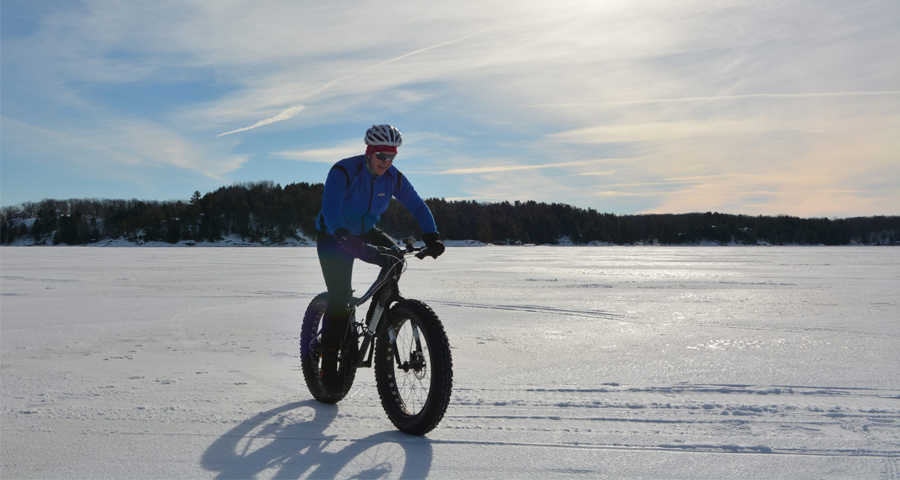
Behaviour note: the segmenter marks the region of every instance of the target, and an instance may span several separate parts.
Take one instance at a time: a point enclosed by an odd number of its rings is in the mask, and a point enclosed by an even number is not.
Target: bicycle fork
[[[392,289],[388,287],[382,289],[377,298],[373,300],[375,303],[372,314],[365,328],[362,343],[359,350],[360,354],[357,360],[356,368],[371,368],[374,351],[374,339],[378,331],[378,327],[383,316],[390,316],[387,307],[392,294]],[[392,346],[395,342],[394,333],[393,328],[389,328]]]
[[[356,368],[371,368],[374,351],[374,340],[381,322],[383,318],[387,317],[389,323],[387,325],[389,338],[397,367],[405,372],[410,370],[419,371],[425,367],[425,360],[422,348],[418,325],[411,323],[412,333],[415,345],[415,351],[411,352],[411,358],[404,362],[400,355],[400,350],[396,344],[396,333],[391,321],[389,311],[387,307],[391,300],[395,300],[394,289],[389,286],[382,289],[375,302],[372,314],[364,331],[363,339],[359,349],[360,354],[356,362]]]

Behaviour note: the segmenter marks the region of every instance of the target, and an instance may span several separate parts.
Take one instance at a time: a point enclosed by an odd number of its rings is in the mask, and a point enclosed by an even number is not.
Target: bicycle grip
[[[428,249],[429,248],[425,247],[415,255],[415,257],[421,260],[428,256],[429,256]]]

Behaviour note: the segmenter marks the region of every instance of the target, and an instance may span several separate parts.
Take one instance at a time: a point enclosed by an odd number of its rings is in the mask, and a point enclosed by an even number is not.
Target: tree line
[[[870,245],[896,245],[900,240],[900,216],[880,216],[839,219],[736,215],[721,213],[618,215],[556,203],[520,202],[483,203],[472,201],[450,201],[432,198],[426,200],[435,217],[442,238],[500,244],[611,244],[620,245],[643,244],[687,245],[708,242],[722,244],[761,244],[845,245],[855,243]],[[149,242],[219,242],[232,235],[245,241],[269,245],[283,244],[291,239],[301,240],[316,237],[315,221],[321,205],[323,184],[295,183],[284,187],[270,182],[252,182],[223,187],[203,195],[196,191],[188,201],[158,201],[93,199],[46,200],[5,207],[0,212],[0,244],[10,244],[22,240],[39,245],[81,245],[122,238],[139,244]],[[398,202],[394,201],[377,226],[395,238],[422,235],[415,220]]]

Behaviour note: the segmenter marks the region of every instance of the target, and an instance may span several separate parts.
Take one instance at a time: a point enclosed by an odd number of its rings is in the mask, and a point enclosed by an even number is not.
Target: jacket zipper
[[[373,201],[375,183],[378,177],[373,176],[371,181],[370,190],[370,195],[368,203],[368,209],[366,213],[361,218],[362,227],[360,235],[365,234],[365,216],[369,214],[371,211],[372,199]]]

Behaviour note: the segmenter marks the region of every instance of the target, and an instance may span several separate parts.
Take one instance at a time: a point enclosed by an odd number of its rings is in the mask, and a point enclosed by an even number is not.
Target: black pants
[[[323,343],[327,346],[337,346],[344,331],[349,317],[349,305],[352,294],[351,286],[354,257],[345,251],[331,235],[320,232],[317,236],[317,250],[329,297],[328,303],[323,321]],[[378,229],[374,228],[360,237],[366,243],[377,246],[391,247],[398,246],[388,235]]]

